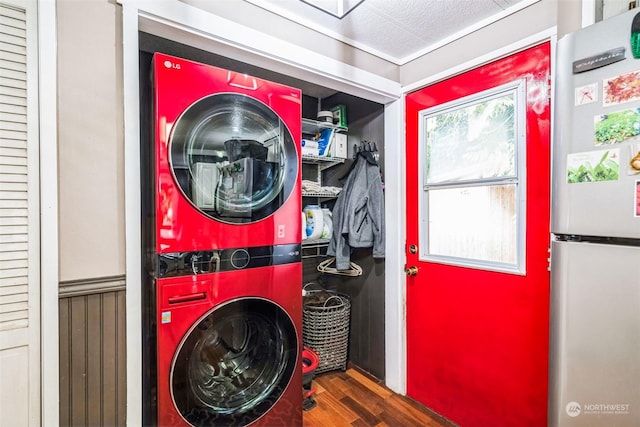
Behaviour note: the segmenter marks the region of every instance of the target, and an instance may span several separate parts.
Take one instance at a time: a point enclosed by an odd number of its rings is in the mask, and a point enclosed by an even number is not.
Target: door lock
[[[411,266],[409,267],[405,267],[405,273],[408,277],[412,277],[416,276],[418,272],[418,268],[415,266]]]
[[[409,246],[409,252],[412,254],[416,254],[417,252],[417,245],[413,244]]]

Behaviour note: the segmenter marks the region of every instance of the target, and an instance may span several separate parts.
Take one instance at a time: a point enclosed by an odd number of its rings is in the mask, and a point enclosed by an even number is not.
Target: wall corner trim
[[[140,250],[141,246],[140,154],[139,91],[138,10],[132,2],[124,2],[123,7],[123,80],[125,160],[125,254],[126,296],[126,380],[127,386],[126,425],[137,426],[142,425],[142,339],[140,334],[135,332],[142,330],[142,320],[140,314],[142,298],[141,282],[142,262]]]

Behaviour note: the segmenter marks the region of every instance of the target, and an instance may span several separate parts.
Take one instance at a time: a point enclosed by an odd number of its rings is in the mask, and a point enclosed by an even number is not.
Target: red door
[[[417,267],[407,274],[407,394],[460,426],[546,426],[547,401],[549,275],[548,271],[550,160],[550,44],[544,43],[406,95],[407,267]],[[466,99],[468,111],[475,112],[492,102],[484,99],[504,101],[500,91],[506,87],[507,99],[517,99],[512,126],[506,126],[521,142],[508,145],[501,136],[493,139],[495,146],[484,146],[484,157],[457,139],[433,136],[447,119],[457,117]],[[490,207],[484,205],[485,198],[468,197],[479,192],[489,193]],[[504,156],[505,168],[494,168],[490,163]],[[485,243],[500,248],[501,253],[495,256],[485,248]],[[465,121],[466,131],[473,134],[473,126]],[[481,244],[473,243],[475,238],[488,240]],[[492,125],[486,132],[498,129]],[[457,175],[450,170],[464,171]]]

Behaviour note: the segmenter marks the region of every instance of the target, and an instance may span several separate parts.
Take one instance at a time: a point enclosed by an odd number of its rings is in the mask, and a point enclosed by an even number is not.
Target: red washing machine
[[[180,276],[163,279],[157,295],[158,316],[157,323],[158,356],[157,361],[157,390],[158,426],[276,426],[289,427],[302,425],[302,373],[299,354],[301,343],[301,292],[300,288],[301,264],[295,261],[298,257],[289,253],[256,254],[242,270],[235,270],[234,251],[220,251],[221,272],[209,274]],[[267,257],[280,265],[264,267]]]
[[[302,302],[300,162],[301,92],[296,89],[215,67],[156,53],[152,63],[153,77],[155,153],[153,159],[155,230],[146,268],[154,279],[149,294],[154,305],[151,326],[156,340],[155,379],[149,389],[155,395],[150,404],[157,407],[157,424],[161,426],[293,426],[302,424],[302,376],[300,363]]]

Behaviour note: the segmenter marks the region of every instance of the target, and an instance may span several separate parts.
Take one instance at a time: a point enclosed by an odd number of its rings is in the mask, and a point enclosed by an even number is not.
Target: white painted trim
[[[57,90],[57,47],[56,24],[56,0],[39,0],[38,5],[39,112],[40,188],[40,267],[41,309],[41,389],[41,419],[38,425],[59,426],[59,308],[58,290],[59,281],[58,216],[58,191]]]
[[[400,66],[472,33],[481,29],[522,10],[540,1],[541,0],[525,0],[505,9],[498,13],[479,22],[465,28],[431,45],[403,57],[399,57],[387,54],[355,40],[340,33],[329,29],[312,20],[291,12],[285,7],[281,7],[273,3],[262,0],[244,0],[254,5],[274,13],[326,36],[344,43]]]
[[[28,250],[28,342],[28,351],[29,359],[28,363],[29,405],[28,421],[30,426],[36,426],[41,424],[42,416],[42,379],[44,356],[42,349],[43,326],[41,322],[41,263],[40,184],[40,163],[41,159],[40,148],[47,141],[39,141],[42,135],[39,131],[40,124],[39,81],[45,74],[45,70],[40,68],[39,52],[40,40],[38,25],[38,12],[37,3],[29,0],[26,4],[27,64],[26,86],[27,92],[27,161]]]
[[[122,5],[123,28],[124,141],[125,193],[125,252],[126,294],[126,363],[127,403],[126,422],[128,426],[142,426],[142,360],[142,323],[141,314],[142,300],[141,213],[140,153],[139,90],[138,8],[128,2]]]
[[[405,94],[469,70],[533,46],[557,36],[557,26],[553,27],[535,34],[519,41],[506,46],[479,57],[473,59],[457,66],[407,85],[404,85],[402,89]]]
[[[336,60],[292,43],[258,31],[189,5],[175,0],[168,0],[157,2],[147,2],[135,0],[118,0],[124,5],[138,5],[140,17],[191,33],[264,58],[270,62],[275,62],[308,72],[314,79],[325,78],[363,90],[378,102],[385,103],[400,98],[401,91],[399,83],[370,72]],[[365,97],[365,92],[359,96]]]
[[[405,319],[406,291],[406,276],[404,272],[405,261],[406,221],[404,212],[406,204],[405,171],[405,119],[404,96],[398,100],[385,105],[384,125],[385,133],[384,139],[385,167],[385,225],[386,229],[385,244],[385,356],[385,384],[392,390],[402,395],[406,394],[406,323]]]
[[[526,181],[526,115],[527,111],[526,82],[522,77],[513,81],[459,98],[421,110],[418,114],[418,159],[427,159],[426,123],[428,119],[439,115],[467,109],[497,98],[512,95],[514,100],[514,114],[513,123],[515,143],[516,175],[488,180],[484,179],[470,179],[455,184],[448,182],[429,183],[427,177],[427,162],[419,161],[418,166],[419,191],[418,200],[418,216],[421,220],[418,225],[419,247],[419,261],[523,276],[526,275]],[[472,259],[461,256],[432,254],[429,249],[431,225],[427,219],[430,210],[429,191],[433,189],[446,189],[478,185],[482,186],[515,184],[517,189],[516,194],[516,259],[515,263],[498,262],[480,259]]]
[[[581,24],[582,28],[586,27],[595,23],[596,1],[594,0],[582,0],[582,17]]]

